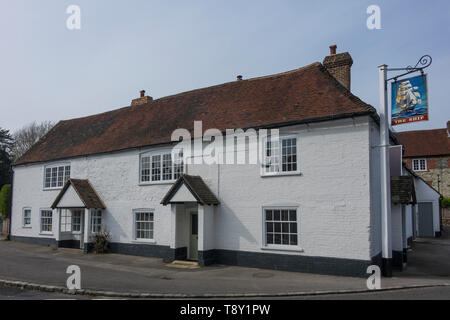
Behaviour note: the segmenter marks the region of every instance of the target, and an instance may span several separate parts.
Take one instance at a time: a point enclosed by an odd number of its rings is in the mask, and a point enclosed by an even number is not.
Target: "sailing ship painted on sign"
[[[428,120],[428,108],[426,79],[426,75],[422,75],[416,77],[405,79],[392,83],[392,125],[396,125],[420,121],[424,121]]]

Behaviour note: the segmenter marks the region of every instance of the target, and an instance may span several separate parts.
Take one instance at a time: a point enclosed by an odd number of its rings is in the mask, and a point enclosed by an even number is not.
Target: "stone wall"
[[[439,157],[426,157],[427,163],[427,171],[419,172],[414,172],[422,178],[435,189],[441,193],[445,197],[450,197],[450,164],[449,166],[450,158],[447,156],[443,156]],[[405,158],[404,160],[411,169],[412,167],[412,158]]]

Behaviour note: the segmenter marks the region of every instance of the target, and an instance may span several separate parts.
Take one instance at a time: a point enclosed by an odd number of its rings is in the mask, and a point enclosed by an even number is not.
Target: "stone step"
[[[172,262],[166,265],[166,266],[171,267],[189,269],[193,269],[200,268],[200,266],[197,261],[178,260],[176,260]]]

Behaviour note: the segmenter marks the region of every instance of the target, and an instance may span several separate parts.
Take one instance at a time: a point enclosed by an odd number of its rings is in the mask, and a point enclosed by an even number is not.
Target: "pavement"
[[[86,294],[101,291],[95,295],[113,297],[122,292],[124,297],[137,297],[141,294],[150,298],[205,298],[272,297],[331,296],[344,293],[358,295],[367,291],[365,278],[342,277],[231,266],[217,265],[193,269],[182,269],[170,267],[160,259],[114,254],[82,254],[79,250],[67,249],[55,250],[51,248],[11,241],[0,241],[0,280],[17,281],[60,288],[65,287],[68,276],[65,271],[69,265],[78,265],[81,269],[81,285]],[[416,290],[427,290],[443,294],[442,298],[450,299],[450,290],[443,285],[450,285],[450,229],[439,239],[416,239],[409,254],[408,268],[402,272],[394,272],[393,278],[382,278],[381,283],[382,289],[397,289],[416,287]],[[12,284],[17,287],[27,287],[22,284]]]

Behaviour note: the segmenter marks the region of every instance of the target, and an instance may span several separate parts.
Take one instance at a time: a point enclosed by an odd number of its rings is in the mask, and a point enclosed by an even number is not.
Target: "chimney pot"
[[[144,104],[148,103],[153,100],[153,98],[149,96],[145,96],[145,90],[141,90],[140,93],[140,97],[132,100],[131,105],[131,106],[135,106]]]
[[[237,77],[237,81],[242,81],[243,80],[243,76],[242,75],[238,75]]]
[[[337,80],[345,87],[349,90],[351,89],[351,68],[353,61],[350,54],[347,52],[336,54],[337,45],[331,45],[330,48],[330,55],[325,57],[324,62],[323,60],[323,65],[333,77]]]
[[[334,55],[336,54],[337,46],[338,45],[333,45],[329,47],[330,49],[330,55]]]

